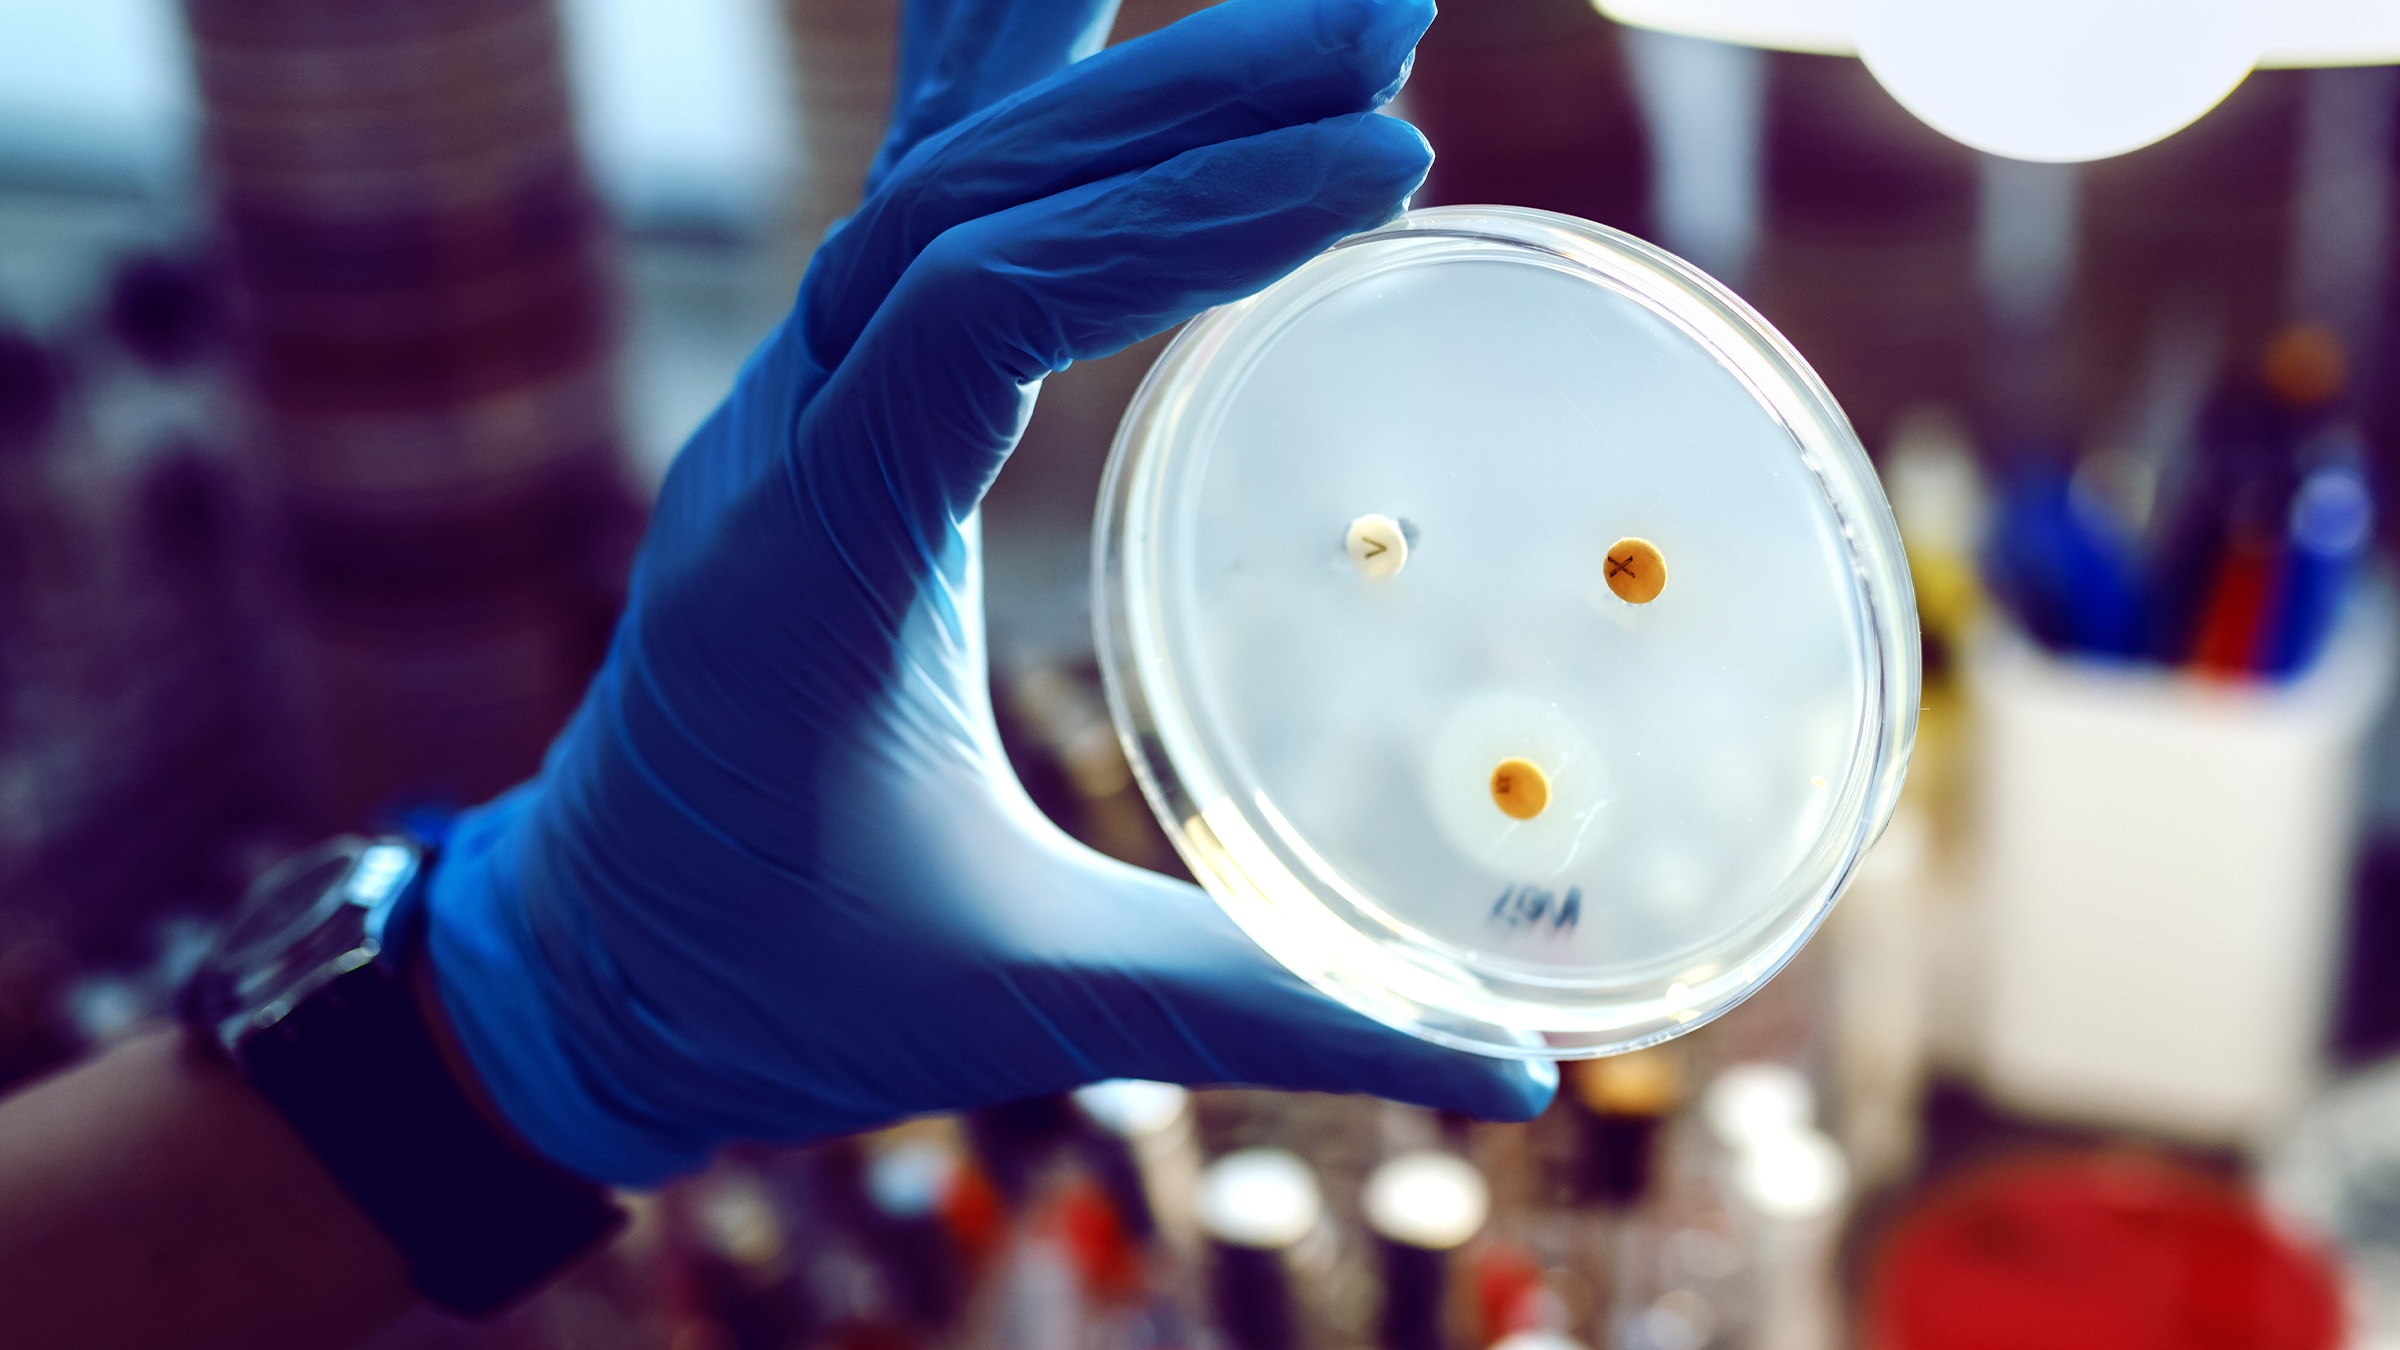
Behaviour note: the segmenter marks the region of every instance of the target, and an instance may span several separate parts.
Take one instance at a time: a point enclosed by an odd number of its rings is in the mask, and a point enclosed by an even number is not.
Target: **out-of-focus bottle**
[[[1061,1093],[974,1109],[963,1117],[966,1132],[979,1163],[1009,1210],[1022,1212],[1033,1198],[1043,1173],[1061,1164],[1078,1131],[1078,1116],[1071,1096]]]
[[[1586,1350],[1580,1342],[1562,1332],[1536,1330],[1515,1332],[1491,1344],[1490,1350]]]
[[[1928,1064],[1942,1035],[1958,1040],[1971,1021],[1958,990],[1964,982],[1935,973],[1963,961],[1972,935],[1961,874],[1969,713],[1961,672],[1965,652],[1988,607],[1979,565],[1989,511],[1986,483],[1966,421],[1946,404],[1926,403],[1902,412],[1883,451],[1881,470],[1904,539],[1915,587],[1923,655],[1923,700],[1905,795],[1884,834],[1868,854],[1826,931],[1828,1065],[1839,1106],[1838,1131],[1866,1185],[1903,1174],[1914,1162],[1919,1145],[1919,1107]]]
[[[916,1327],[936,1335],[956,1324],[969,1296],[973,1254],[959,1231],[956,1215],[962,1190],[980,1184],[953,1135],[939,1129],[902,1129],[869,1141],[863,1171],[861,1228],[865,1246],[875,1255],[894,1302]]]
[[[1077,1089],[1073,1100],[1090,1129],[1086,1137],[1087,1165],[1136,1241],[1160,1243],[1172,1257],[1187,1259],[1198,1250],[1197,1208],[1201,1163],[1187,1089],[1177,1085],[1136,1080],[1112,1080]]]
[[[1905,543],[1917,598],[1928,686],[1945,685],[1970,627],[1980,615],[1984,601],[1976,563],[1984,535],[1987,493],[1965,421],[1946,405],[1924,403],[1901,413],[1885,450],[1882,474]]]
[[[1210,1245],[1210,1305],[1215,1324],[1232,1350],[1292,1350],[1302,1343],[1300,1310],[1293,1294],[1291,1260],[1294,1251],[1318,1232],[1323,1222],[1323,1201],[1313,1170],[1296,1155],[1283,1149],[1251,1148],[1227,1154],[1210,1165],[1201,1179],[1197,1217]]]
[[[1491,1193],[1483,1175],[1468,1160],[1444,1151],[1427,1150],[1402,1154],[1386,1161],[1369,1176],[1361,1203],[1367,1224],[1379,1240],[1385,1293],[1379,1332],[1384,1350],[1439,1350],[1448,1343],[1450,1255],[1478,1235],[1488,1217]]]
[[[1746,1345],[1753,1350],[1833,1350],[1842,1343],[1842,1317],[1835,1285],[1834,1256],[1850,1187],[1848,1164],[1837,1143],[1816,1128],[1814,1091],[1802,1073],[1786,1064],[1750,1063],[1728,1069],[1710,1086],[1703,1105],[1706,1122],[1721,1151],[1718,1162],[1720,1182],[1734,1209],[1750,1265]]]
[[[966,1132],[1004,1212],[1004,1231],[989,1287],[982,1297],[981,1338],[1004,1350],[1037,1350],[1111,1340],[1119,1315],[1142,1302],[1148,1289],[1142,1247],[1150,1221],[1146,1197],[1124,1177],[1130,1165],[1120,1145],[1099,1132],[1071,1095],[1061,1093],[978,1109],[965,1115]]]
[[[1578,1134],[1572,1176],[1575,1199],[1593,1218],[1591,1262],[1606,1290],[1605,1341],[1612,1346],[1637,1344],[1635,1328],[1655,1300],[1669,1289],[1660,1255],[1671,1221],[1656,1212],[1666,1125],[1684,1097],[1683,1059],[1677,1048],[1659,1047],[1571,1065],[1568,1086]]]
[[[1905,800],[1866,859],[1824,936],[1832,973],[1826,1006],[1829,1068],[1839,1108],[1835,1126],[1865,1188],[1899,1178],[1913,1167],[1920,1151],[1922,1103],[1935,1030],[1935,999],[1943,989],[1929,969],[1939,955],[1959,959],[1960,885],[1941,863],[1932,813],[1918,802]]]
[[[750,1166],[726,1161],[670,1194],[672,1231],[668,1304],[677,1339],[724,1346],[731,1350],[780,1350],[800,1338],[825,1311],[812,1307],[804,1271],[797,1267],[786,1221],[766,1180]]]
[[[1570,1077],[1580,1134],[1576,1183],[1580,1201],[1620,1211],[1639,1207],[1652,1193],[1656,1179],[1659,1136],[1663,1124],[1684,1099],[1683,1067],[1677,1052],[1663,1046],[1572,1065]]]

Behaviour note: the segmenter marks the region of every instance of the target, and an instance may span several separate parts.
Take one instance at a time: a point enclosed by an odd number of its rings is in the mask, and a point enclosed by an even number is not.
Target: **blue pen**
[[[2140,654],[2144,632],[2144,605],[2130,541],[2101,505],[2076,492],[2063,472],[2047,463],[2021,472],[1999,503],[1985,560],[1993,590],[2011,605],[2030,634],[2054,651],[2128,658]]]
[[[2372,534],[2372,499],[2361,471],[2353,464],[2339,463],[2318,468],[2307,474],[2292,502],[2289,520],[2289,552],[2261,668],[2270,677],[2287,678],[2301,673],[2315,659],[2334,623],[2349,582]]]
[[[2267,553],[2280,553],[2293,477],[2292,460],[2302,420],[2275,399],[2255,377],[2238,370],[2224,378],[2204,407],[2180,481],[2165,490],[2147,571],[2149,604],[2147,649],[2151,659],[2166,666],[2184,666],[2211,635],[2222,638],[2227,616],[2217,611],[2228,564],[2237,538]],[[2254,636],[2236,642],[2241,658],[2226,674],[2247,673],[2265,644]]]

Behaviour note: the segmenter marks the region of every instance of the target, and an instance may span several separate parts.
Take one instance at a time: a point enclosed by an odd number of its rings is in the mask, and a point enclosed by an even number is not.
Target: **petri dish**
[[[1143,792],[1194,875],[1264,950],[1329,995],[1390,1025],[1474,1052],[1577,1059],[1639,1047],[1701,1025],[1764,985],[1819,925],[1893,810],[1914,734],[1920,679],[1914,600],[1898,533],[1872,467],[1837,404],[1799,355],[1748,305],[1690,265],[1631,236],[1571,217],[1512,207],[1419,209],[1336,246],[1257,295],[1199,316],[1164,352],[1126,412],[1104,477],[1094,544],[1096,639],[1113,718]]]

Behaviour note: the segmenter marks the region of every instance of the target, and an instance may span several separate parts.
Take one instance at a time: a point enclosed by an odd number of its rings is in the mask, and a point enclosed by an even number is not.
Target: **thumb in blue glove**
[[[1408,1038],[1328,1000],[1270,961],[1195,888],[1103,859],[1065,837],[1034,811],[1002,759],[986,697],[974,509],[1015,442],[1041,378],[1259,289],[1342,236],[1386,220],[1424,176],[1430,154],[1411,127],[1371,112],[1396,86],[1431,10],[1425,0],[1232,0],[1160,32],[1029,81],[953,63],[947,89],[1008,86],[1016,92],[937,131],[939,108],[814,265],[792,318],[761,349],[670,472],[609,659],[537,779],[463,820],[433,881],[429,949],[442,1008],[500,1111],[536,1148],[588,1177],[641,1185],[696,1167],[730,1139],[800,1140],[1117,1077],[1369,1092],[1496,1117],[1538,1111],[1556,1082],[1549,1067],[1477,1058]],[[1090,27],[1061,21],[1008,57],[1066,63]],[[954,25],[975,0],[949,0]]]

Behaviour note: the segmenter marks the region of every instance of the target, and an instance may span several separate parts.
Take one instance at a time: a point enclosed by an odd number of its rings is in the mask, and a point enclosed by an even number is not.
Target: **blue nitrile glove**
[[[869,199],[820,251],[791,317],[761,348],[669,473],[610,657],[537,779],[461,820],[433,881],[429,947],[441,1003],[496,1106],[541,1152],[594,1179],[639,1185],[696,1167],[729,1139],[805,1140],[925,1112],[1018,1099],[1113,1076],[1370,1092],[1494,1116],[1525,1117],[1550,1096],[1553,1070],[1453,1053],[1379,1026],[1317,994],[1269,960],[1197,889],[1104,859],[1071,841],[1037,814],[1004,763],[988,706],[973,512],[1019,435],[1042,377],[1258,289],[1341,237],[1388,219],[1427,171],[1428,148],[1406,124],[1368,112],[1397,89],[1430,0],[1232,0],[1155,34],[1066,66],[1106,21],[1107,0],[950,0],[913,9],[897,133]]]

